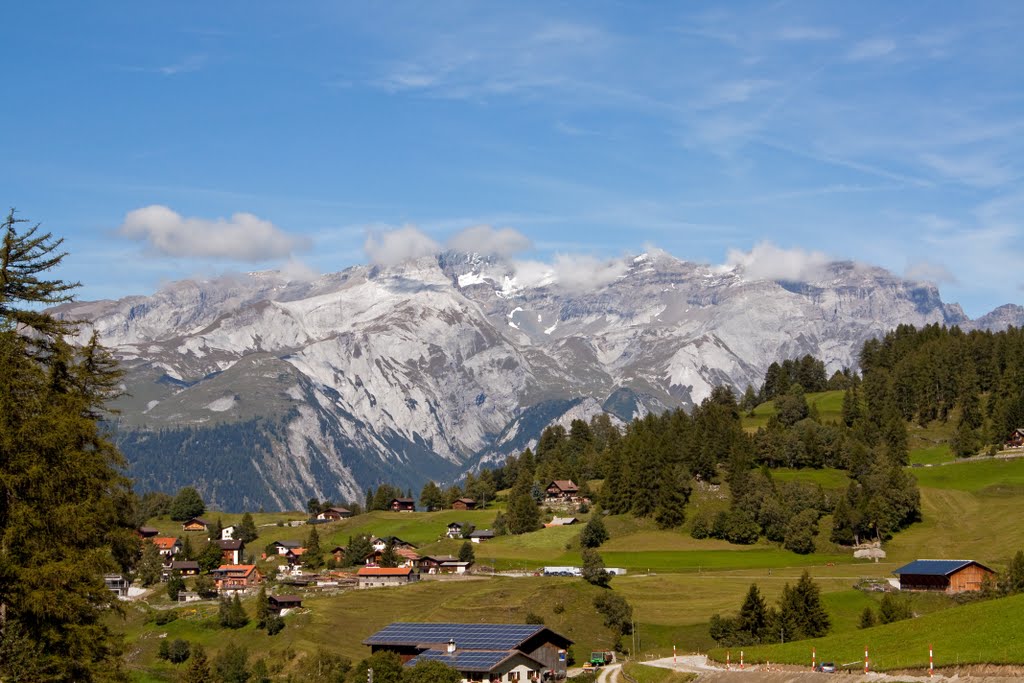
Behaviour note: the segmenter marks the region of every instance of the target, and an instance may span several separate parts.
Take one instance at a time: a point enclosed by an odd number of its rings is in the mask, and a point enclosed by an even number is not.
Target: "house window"
[[[520,681],[521,672],[517,671],[512,671],[508,673],[508,679],[511,683],[511,681]]]

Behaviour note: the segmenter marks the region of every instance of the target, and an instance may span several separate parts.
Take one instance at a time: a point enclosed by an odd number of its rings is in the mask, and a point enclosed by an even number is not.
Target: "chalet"
[[[469,498],[463,497],[455,500],[451,506],[453,510],[474,510],[476,507],[476,500]]]
[[[458,561],[458,558],[450,555],[430,555],[428,556],[422,556],[419,562],[419,567],[421,571],[425,571],[430,574],[436,574],[441,573],[440,566],[446,562],[453,562]]]
[[[469,534],[468,537],[471,542],[478,544],[488,540],[492,540],[496,535],[494,531],[487,529],[476,530]]]
[[[444,662],[459,671],[464,683],[475,681],[520,681],[559,680],[565,678],[567,651],[573,641],[541,625],[512,624],[392,623],[363,641],[373,652],[388,651],[397,653],[407,667],[424,660],[436,660]]]
[[[411,550],[416,549],[417,545],[404,541],[396,536],[390,536],[381,538],[375,537],[371,538],[371,545],[374,550],[384,550],[388,543],[391,543],[396,549],[403,548],[409,549]]]
[[[200,566],[198,561],[187,560],[185,561],[173,561],[163,569],[168,578],[175,573],[182,577],[191,576],[197,576],[200,572]]]
[[[345,554],[347,549],[345,547],[338,545],[328,551],[330,555],[332,555],[336,563],[340,564],[343,562]]]
[[[580,521],[575,517],[554,517],[550,522],[544,525],[546,527],[551,527],[573,525],[577,524]]]
[[[158,549],[161,556],[168,560],[179,552],[182,547],[182,543],[179,538],[169,537],[152,537],[150,540]]]
[[[1013,431],[1008,440],[1004,443],[1004,448],[1009,449],[1024,448],[1024,428],[1018,428]]]
[[[130,581],[123,574],[105,574],[104,579],[105,587],[112,592],[119,598],[127,598],[129,594]]]
[[[462,539],[467,529],[472,529],[472,525],[467,523],[453,522],[448,525],[446,536],[451,539]]]
[[[302,542],[289,540],[282,541],[276,541],[267,546],[279,555],[285,555],[289,550],[302,547]]]
[[[275,614],[280,615],[283,610],[289,609],[302,608],[302,598],[298,595],[270,595],[268,599],[269,610]]]
[[[303,563],[303,556],[307,549],[303,547],[298,547],[296,548],[290,548],[285,552],[284,557],[288,564],[292,566],[297,566]]]
[[[404,567],[417,567],[421,559],[420,555],[410,548],[396,546],[395,551],[399,559],[399,566]],[[367,566],[379,566],[382,560],[385,550],[374,550],[366,559]]]
[[[213,542],[221,549],[224,564],[241,564],[245,545],[243,541],[239,540],[218,540]]]
[[[412,498],[395,498],[390,501],[389,508],[391,511],[402,512],[415,512],[415,500]]]
[[[419,580],[419,575],[417,571],[410,567],[389,568],[373,567],[362,567],[357,571],[358,589],[406,585]]]
[[[137,535],[143,539],[155,537],[159,534],[159,530],[153,527],[142,526],[137,529]]]
[[[948,593],[973,592],[981,590],[986,577],[995,578],[995,571],[973,560],[917,560],[892,572],[899,576],[901,590],[916,590],[943,591]]]
[[[233,525],[229,525],[231,526],[223,527],[221,531],[220,540],[233,540],[235,535],[237,532],[237,527]]]
[[[207,531],[208,527],[208,522],[203,519],[198,517],[195,517],[184,522],[182,526],[183,531]]]
[[[574,499],[578,497],[579,493],[579,489],[577,485],[570,480],[553,480],[546,488],[546,494],[548,499]]]
[[[341,507],[331,507],[321,511],[317,516],[318,520],[335,521],[346,518],[352,517],[353,513],[348,509]]]
[[[217,569],[212,571],[211,576],[215,579],[217,587],[220,591],[241,590],[258,585],[262,580],[262,576],[255,565],[222,565]]]
[[[474,562],[455,559],[441,562],[437,573],[444,574],[465,574]]]

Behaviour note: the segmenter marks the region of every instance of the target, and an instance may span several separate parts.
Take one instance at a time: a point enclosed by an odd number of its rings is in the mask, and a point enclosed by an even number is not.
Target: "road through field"
[[[612,664],[603,668],[597,679],[597,683],[618,683],[622,680],[619,675],[619,671],[621,668],[621,664]]]

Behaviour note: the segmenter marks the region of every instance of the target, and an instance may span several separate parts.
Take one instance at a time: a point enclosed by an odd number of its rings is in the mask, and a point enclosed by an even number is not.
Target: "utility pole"
[[[368,668],[367,673],[367,683],[373,683],[373,670],[372,668]]]

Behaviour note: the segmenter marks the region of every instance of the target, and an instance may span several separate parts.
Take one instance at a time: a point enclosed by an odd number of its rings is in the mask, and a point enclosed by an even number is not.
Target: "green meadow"
[[[711,614],[735,614],[750,584],[756,582],[770,604],[806,569],[821,587],[823,602],[834,624],[831,636],[815,641],[749,649],[747,657],[800,664],[808,660],[809,647],[816,647],[820,657],[842,662],[858,660],[867,641],[877,668],[916,667],[926,663],[927,641],[935,642],[937,663],[1024,663],[1024,645],[1009,641],[1024,625],[1024,596],[962,606],[944,595],[912,595],[916,619],[862,631],[856,627],[864,606],[876,606],[880,595],[853,589],[860,581],[886,579],[901,564],[922,557],[969,558],[1002,571],[1015,551],[1024,547],[1024,459],[980,459],[910,469],[919,481],[924,518],[886,543],[887,559],[879,563],[858,560],[827,542],[829,518],[823,518],[817,554],[797,555],[765,541],[744,547],[713,539],[694,540],[686,530],[661,530],[650,520],[614,515],[605,520],[612,538],[599,549],[607,565],[629,570],[611,584],[633,606],[640,654],[668,656],[674,644],[682,652],[714,648],[706,627]],[[471,579],[425,580],[411,587],[329,593],[304,592],[305,610],[287,617],[285,631],[271,638],[251,625],[235,632],[216,628],[215,605],[179,608],[182,618],[161,627],[150,621],[148,608],[128,605],[125,623],[135,681],[164,681],[176,678],[175,666],[154,659],[162,634],[207,644],[214,653],[232,638],[258,654],[291,660],[320,646],[356,659],[368,654],[361,639],[392,620],[523,621],[530,611],[576,641],[576,653],[612,647],[613,637],[591,605],[599,590],[574,577],[481,577]],[[441,539],[451,521],[469,522],[482,529],[492,525],[496,511],[409,513],[376,512],[317,526],[325,548],[344,543],[354,534],[394,535],[417,544],[422,552],[457,552],[463,541]],[[536,570],[545,565],[580,564],[579,534],[583,525],[542,529],[525,535],[501,537],[474,547],[478,564],[503,569]],[[280,526],[305,514],[256,514],[260,537],[253,545],[259,551],[272,540],[304,540],[310,528]],[[810,481],[830,490],[842,490],[848,481],[841,470],[773,470],[776,481]],[[690,505],[712,510],[727,505],[728,487],[696,487]],[[181,532],[179,524],[157,519],[155,526],[168,533]],[[237,522],[236,516],[221,515],[225,524]]]

